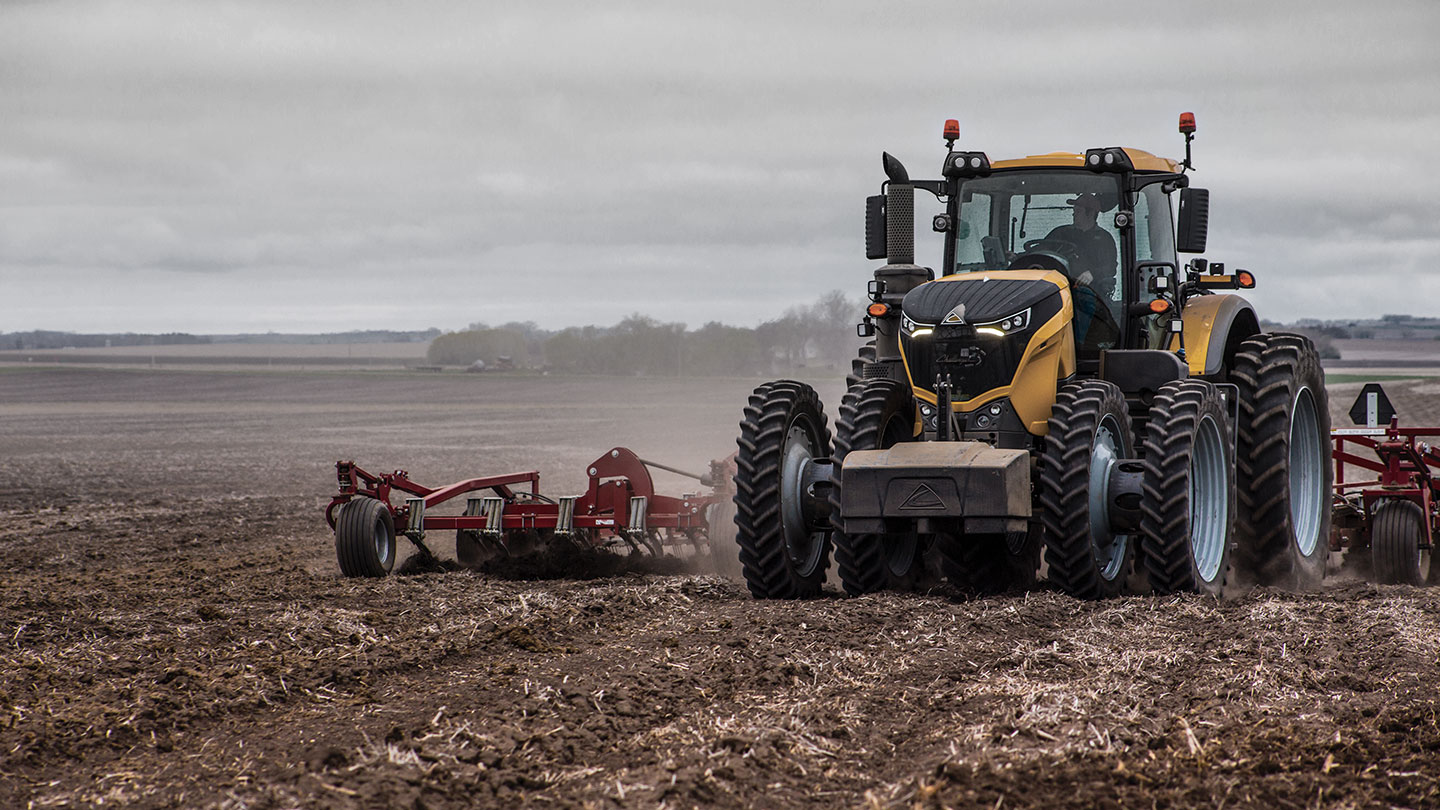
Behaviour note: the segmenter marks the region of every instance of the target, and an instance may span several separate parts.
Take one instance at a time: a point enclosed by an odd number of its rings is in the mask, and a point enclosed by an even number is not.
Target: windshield
[[[1120,235],[1113,223],[1121,198],[1118,175],[1093,173],[1085,170],[1003,171],[988,177],[967,180],[961,185],[953,273],[1036,267],[1065,271],[1077,293],[1077,333],[1096,349],[1116,345],[1121,302],[1120,267]],[[1110,323],[1104,334],[1087,329],[1092,315]]]
[[[956,242],[956,264],[952,272],[1006,269],[1014,257],[1024,252],[1026,244],[1039,240],[1072,238],[1084,233],[1092,244],[1100,246],[1099,233],[1108,236],[1113,247],[1120,244],[1112,217],[1120,198],[1117,176],[1097,174],[1087,171],[1031,171],[997,173],[989,177],[967,180],[962,187]],[[1107,257],[1096,255],[1084,257],[1093,261]]]

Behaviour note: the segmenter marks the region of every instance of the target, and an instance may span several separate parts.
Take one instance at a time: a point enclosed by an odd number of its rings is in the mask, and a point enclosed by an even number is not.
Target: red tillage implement
[[[1426,584],[1440,579],[1440,570],[1432,570],[1431,557],[1435,537],[1440,533],[1440,452],[1421,439],[1440,439],[1440,427],[1401,427],[1378,385],[1370,385],[1362,394],[1351,414],[1359,422],[1369,393],[1369,421],[1388,420],[1388,427],[1366,427],[1332,430],[1335,471],[1332,548],[1347,547],[1351,553],[1368,546],[1373,578],[1382,583]],[[1377,474],[1362,480],[1347,480],[1347,465]],[[1373,456],[1356,453],[1367,449]]]
[[[418,484],[403,470],[375,475],[346,460],[336,463],[339,490],[325,511],[327,521],[335,531],[337,558],[345,576],[384,576],[395,565],[397,537],[403,535],[428,554],[424,541],[429,532],[455,532],[457,556],[462,564],[474,566],[493,556],[519,554],[562,541],[583,549],[623,546],[633,553],[660,555],[667,547],[687,545],[693,550],[709,550],[709,519],[716,505],[729,502],[729,477],[726,462],[713,462],[708,476],[699,476],[642,459],[627,448],[613,448],[587,466],[588,490],[580,495],[552,497],[539,493],[539,472],[531,471],[473,478],[434,489]],[[657,494],[648,468],[662,469],[699,480],[711,491],[674,497]],[[431,514],[437,506],[466,495],[463,514]],[[403,498],[403,505],[392,505],[391,498]]]

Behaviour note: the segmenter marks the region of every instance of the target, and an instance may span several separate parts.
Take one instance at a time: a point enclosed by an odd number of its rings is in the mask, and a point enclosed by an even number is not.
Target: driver
[[[1060,226],[1051,231],[1046,238],[1062,240],[1075,246],[1080,257],[1072,269],[1076,283],[1104,286],[1106,295],[1113,289],[1117,264],[1117,249],[1113,237],[1097,226],[1098,215],[1103,207],[1099,197],[1093,193],[1085,193],[1067,201],[1072,207],[1073,224]]]
[[[1067,201],[1072,207],[1073,224],[1057,227],[1048,234],[1047,239],[1061,240],[1075,246],[1078,256],[1071,269],[1074,283],[1089,288],[1089,292],[1076,297],[1075,326],[1077,337],[1083,345],[1101,348],[1115,345],[1119,338],[1119,329],[1109,308],[1116,282],[1117,256],[1116,243],[1111,235],[1097,226],[1098,215],[1104,207],[1096,194],[1085,193]]]

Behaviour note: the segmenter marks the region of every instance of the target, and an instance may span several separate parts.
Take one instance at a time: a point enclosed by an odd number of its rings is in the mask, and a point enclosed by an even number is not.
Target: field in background
[[[0,364],[87,364],[98,365],[223,366],[249,365],[258,366],[371,366],[402,367],[424,364],[428,342],[398,343],[308,344],[286,343],[226,343],[27,350],[0,350]]]
[[[340,579],[321,511],[334,487],[334,461],[349,458],[377,472],[403,467],[427,484],[488,472],[538,469],[547,492],[578,492],[586,463],[614,444],[686,469],[733,451],[738,416],[756,380],[485,375],[334,368],[319,373],[228,367],[223,370],[0,364],[0,549],[9,562],[0,605],[0,805],[419,807],[524,806],[686,807],[1429,806],[1440,800],[1432,753],[1440,748],[1433,666],[1440,657],[1440,592],[1342,582],[1311,596],[1257,591],[1219,603],[1198,597],[1128,598],[1088,605],[1048,590],[979,599],[954,591],[789,603],[755,603],[737,583],[664,565],[597,580],[504,580],[460,570],[361,581]],[[1440,380],[1407,368],[1385,385],[1406,421],[1440,420]],[[1340,419],[1362,382],[1332,385],[1332,412]],[[844,380],[834,376],[813,380],[833,414]],[[657,474],[661,489],[676,494],[694,484]]]

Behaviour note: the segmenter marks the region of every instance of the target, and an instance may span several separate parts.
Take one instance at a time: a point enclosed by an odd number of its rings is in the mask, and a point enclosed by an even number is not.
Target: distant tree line
[[[37,330],[28,332],[6,333],[0,336],[0,350],[20,350],[78,348],[101,348],[109,346],[148,346],[205,344],[212,342],[211,337],[182,333],[148,334],[125,333],[121,334],[78,334],[66,332]]]
[[[754,375],[801,368],[847,369],[861,342],[854,329],[863,314],[863,301],[847,299],[839,290],[826,294],[811,305],[791,307],[780,317],[751,328],[711,322],[692,330],[682,323],[664,322],[637,312],[611,327],[589,326],[552,331],[540,328],[533,322],[513,322],[494,327],[479,322],[462,331],[441,335],[432,342],[426,359],[436,365],[473,365],[477,360],[492,367],[504,356],[518,367],[541,368],[567,373],[662,376],[718,375]]]
[[[360,330],[345,332],[314,334],[262,333],[251,333],[208,336],[215,343],[264,344],[303,344],[316,345],[426,342],[443,333],[437,327],[424,330],[397,331],[393,330]]]

